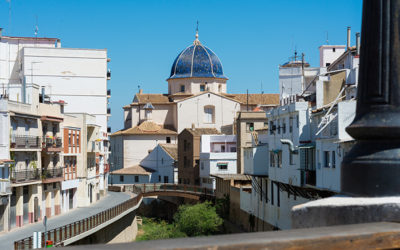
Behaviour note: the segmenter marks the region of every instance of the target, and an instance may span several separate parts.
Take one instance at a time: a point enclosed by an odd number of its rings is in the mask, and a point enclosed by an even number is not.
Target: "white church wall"
[[[137,165],[149,154],[149,150],[153,150],[155,146],[159,143],[166,143],[166,137],[170,137],[172,145],[177,143],[177,135],[128,135],[124,136],[123,147],[123,152],[124,158],[123,167],[125,168]]]
[[[180,133],[183,129],[187,128],[191,128],[193,123],[196,127],[207,128],[215,128],[221,131],[222,126],[230,126],[233,124],[236,114],[240,109],[240,104],[228,99],[212,93],[204,93],[204,94],[191,98],[181,101],[177,102],[178,124],[178,133]],[[205,112],[205,106],[213,107],[213,117],[212,122],[207,122]]]

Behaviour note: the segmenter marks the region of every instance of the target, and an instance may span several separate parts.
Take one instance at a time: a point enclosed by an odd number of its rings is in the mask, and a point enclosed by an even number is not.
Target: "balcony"
[[[315,186],[316,184],[316,171],[314,170],[301,170],[302,176],[301,175],[302,185],[310,185]]]
[[[58,152],[62,151],[62,139],[60,138],[43,137],[42,141],[42,147],[45,151],[52,152]]]
[[[62,181],[63,179],[63,171],[64,167],[58,167],[54,168],[42,169],[42,176],[43,182],[47,183],[50,182]]]
[[[107,74],[107,80],[110,80],[111,78],[111,71],[112,70],[108,69]]]
[[[13,135],[12,134],[10,147],[13,149],[39,149],[40,147],[40,138],[39,136],[19,135]]]
[[[22,183],[26,182],[39,181],[41,177],[39,169],[27,169],[23,170],[14,170],[10,172],[10,179],[12,183]]]

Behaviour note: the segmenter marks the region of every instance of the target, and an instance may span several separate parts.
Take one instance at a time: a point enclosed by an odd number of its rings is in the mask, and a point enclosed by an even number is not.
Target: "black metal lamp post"
[[[362,19],[362,32],[357,107],[355,119],[346,130],[357,142],[343,160],[341,173],[342,193],[356,196],[391,196],[400,194],[400,0],[364,0]]]

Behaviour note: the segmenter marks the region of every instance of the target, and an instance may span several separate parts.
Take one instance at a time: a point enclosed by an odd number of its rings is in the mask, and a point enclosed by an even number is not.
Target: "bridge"
[[[164,196],[181,197],[196,200],[212,200],[216,197],[213,189],[196,186],[177,184],[163,183],[161,184],[157,183],[152,184],[145,184],[125,185],[124,187],[125,191],[129,191],[136,194],[140,194],[144,197],[157,196]]]
[[[99,232],[114,223],[129,215],[139,207],[144,197],[157,196],[167,196],[182,197],[195,200],[207,200],[214,199],[215,195],[213,189],[204,188],[197,186],[181,185],[177,184],[156,183],[152,184],[141,184],[133,185],[111,186],[110,185],[109,190],[120,191],[124,191],[135,197],[91,216],[50,230],[46,233],[42,232],[41,238],[42,242],[42,246],[44,246],[45,236],[47,240],[51,240],[54,246],[64,246],[72,244],[92,235]],[[33,236],[30,236],[14,242],[14,250],[25,249],[33,249]]]

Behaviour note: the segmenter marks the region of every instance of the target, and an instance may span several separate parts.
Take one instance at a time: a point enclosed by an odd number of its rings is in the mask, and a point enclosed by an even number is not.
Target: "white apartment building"
[[[200,185],[207,188],[214,189],[216,188],[216,183],[215,178],[211,175],[220,174],[236,174],[237,168],[236,162],[237,158],[237,152],[236,135],[201,135],[200,156],[200,168],[199,173],[200,181]]]
[[[106,50],[62,49],[59,39],[49,38],[15,37],[3,36],[0,28],[0,85],[1,89],[0,100],[0,154],[2,161],[1,167],[9,166],[9,170],[1,173],[1,186],[10,191],[9,198],[1,200],[0,215],[5,231],[41,220],[44,216],[51,217],[79,206],[90,205],[90,195],[80,195],[79,189],[91,190],[79,184],[88,185],[87,180],[92,179],[97,189],[93,189],[94,201],[98,200],[100,195],[105,193],[107,182],[105,176],[108,170],[107,99],[107,59]],[[86,152],[86,124],[75,121],[73,116],[67,114],[75,111],[91,117],[90,126],[98,128],[96,134],[88,139],[99,144],[98,150],[92,152],[93,164],[87,165]],[[86,173],[93,166],[93,175]],[[94,109],[98,107],[104,107],[104,112]],[[104,89],[104,94],[100,94],[97,89]],[[11,191],[4,183],[10,183]],[[11,159],[11,163],[3,159]]]
[[[34,84],[39,86],[39,90],[45,98],[49,97],[53,101],[63,100],[66,104],[64,113],[86,113],[95,116],[95,123],[99,128],[101,142],[104,146],[102,151],[98,153],[103,157],[99,164],[101,178],[99,187],[102,193],[105,194],[107,174],[103,170],[109,168],[108,162],[109,146],[107,121],[110,115],[110,110],[107,105],[110,92],[107,88],[107,81],[110,77],[110,72],[107,67],[108,58],[106,49],[90,49],[62,48],[60,40],[55,38],[17,37],[4,36],[0,34],[0,87],[9,100],[31,104],[33,97],[27,87]]]
[[[323,65],[308,85],[307,91],[295,98],[286,97],[279,107],[267,112],[269,131],[267,135],[259,136],[257,142],[253,141],[253,147],[246,148],[245,155],[245,173],[252,177],[252,193],[241,190],[241,208],[273,226],[282,229],[291,229],[291,208],[298,204],[333,195],[340,192],[340,177],[341,163],[344,156],[351,148],[353,139],[346,133],[345,129],[352,121],[355,115],[358,62],[357,48],[349,48],[340,54],[334,54],[326,51],[333,48],[324,47],[320,49]],[[297,71],[302,70],[302,65],[297,65],[292,78],[298,79],[299,75]],[[257,152],[261,151],[269,150],[268,156],[260,154],[257,160]],[[290,82],[290,76],[286,75],[279,80]],[[301,89],[302,81],[296,81],[299,86],[295,88]],[[286,86],[282,82],[279,86]],[[286,92],[281,89],[281,94]]]

